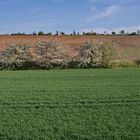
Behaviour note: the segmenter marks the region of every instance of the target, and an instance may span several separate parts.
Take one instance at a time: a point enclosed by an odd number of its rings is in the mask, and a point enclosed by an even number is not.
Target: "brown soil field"
[[[119,44],[118,55],[119,53],[118,59],[125,60],[131,60],[133,61],[140,60],[140,36],[110,36],[112,35],[105,36],[101,35],[93,36],[56,36],[30,36],[26,35],[14,36],[8,36],[1,35],[0,38],[0,49],[5,48],[7,44],[12,43],[19,42],[34,46],[37,42],[41,41],[54,40],[61,42],[64,44],[64,48],[72,57],[76,55],[76,48],[80,47],[81,44],[87,40],[108,40],[116,42]]]

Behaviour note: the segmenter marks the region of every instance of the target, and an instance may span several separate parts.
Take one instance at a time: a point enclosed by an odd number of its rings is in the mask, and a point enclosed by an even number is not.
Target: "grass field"
[[[140,139],[140,69],[120,69],[108,70],[101,69],[103,70],[78,70],[46,71],[6,71],[0,72],[0,140],[47,140],[51,139],[64,140],[104,140],[136,140]]]

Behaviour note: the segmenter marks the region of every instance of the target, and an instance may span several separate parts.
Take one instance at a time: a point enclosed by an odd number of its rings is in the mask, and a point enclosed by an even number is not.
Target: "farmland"
[[[75,49],[79,47],[84,41],[89,40],[93,40],[91,39],[98,40],[110,40],[118,43],[119,44],[118,55],[119,53],[118,58],[120,60],[137,61],[139,61],[140,59],[140,36],[118,36],[120,35],[114,36],[101,36],[103,35],[95,36],[26,36],[22,35],[24,36],[0,36],[0,49],[6,47],[6,44],[16,42],[20,42],[24,43],[25,42],[26,44],[34,46],[37,42],[41,41],[54,40],[64,43],[64,47],[63,49],[67,51],[70,56],[73,57],[77,55]]]
[[[57,139],[73,139],[88,140],[92,139],[103,140],[103,139],[112,140],[127,139],[136,140],[140,139],[140,98],[140,74],[139,69],[98,69],[93,70],[70,70],[38,71],[0,71],[0,139],[5,140],[34,139],[32,140]]]

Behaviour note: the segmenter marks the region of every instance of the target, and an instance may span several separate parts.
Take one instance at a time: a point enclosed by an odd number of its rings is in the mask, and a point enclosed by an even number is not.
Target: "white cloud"
[[[32,33],[34,31],[38,31],[42,30],[42,31],[46,32],[50,31],[49,32],[53,30],[54,24],[52,23],[56,23],[56,20],[52,19],[46,19],[48,20],[44,20],[38,21],[39,20],[30,21],[20,22],[13,24],[6,25],[2,27],[0,25],[0,34],[12,33],[21,32]]]
[[[115,12],[119,10],[119,7],[117,6],[111,5],[113,6],[110,6],[106,8],[101,11],[100,11],[95,7],[93,6],[91,7],[92,11],[96,11],[94,10],[98,11],[96,12],[91,13],[94,14],[87,20],[90,22],[94,22],[108,17],[113,15]]]
[[[133,32],[137,32],[137,30],[140,30],[140,25],[136,25],[134,26],[126,26],[122,27],[110,28],[101,27],[89,28],[81,29],[80,32],[88,32],[93,31],[98,33],[102,33],[106,32],[110,34],[113,30],[114,31],[118,33],[119,32],[122,30],[124,30],[124,31],[129,33]]]
[[[120,27],[114,28],[114,31],[118,32],[119,31],[124,30],[124,31],[129,33],[133,32],[137,32],[135,31],[140,30],[140,25],[136,25],[138,26],[130,26]]]
[[[91,9],[93,11],[97,11],[97,8],[94,6],[92,6]]]

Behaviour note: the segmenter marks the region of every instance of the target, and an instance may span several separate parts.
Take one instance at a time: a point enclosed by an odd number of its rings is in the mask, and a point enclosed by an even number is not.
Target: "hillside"
[[[79,47],[84,41],[89,40],[95,39],[96,40],[109,40],[117,42],[119,45],[118,54],[119,54],[118,58],[122,60],[131,60],[133,61],[140,60],[140,36],[104,36],[100,35],[96,36],[27,36],[21,35],[23,36],[0,36],[0,47],[1,49],[7,46],[5,45],[9,43],[19,42],[26,43],[26,44],[34,46],[37,42],[42,41],[50,40],[54,40],[62,42],[64,44],[64,48],[68,53],[68,54],[72,56],[72,57],[76,55],[76,53],[75,49]]]

